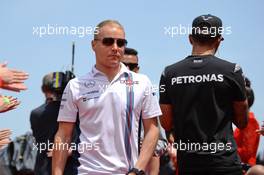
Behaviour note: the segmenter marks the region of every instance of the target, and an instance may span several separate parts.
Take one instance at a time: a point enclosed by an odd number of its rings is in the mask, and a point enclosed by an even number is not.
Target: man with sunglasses
[[[145,174],[144,171],[149,161],[153,154],[158,138],[159,129],[157,125],[157,118],[161,113],[155,94],[147,93],[152,86],[149,79],[144,75],[135,73],[128,70],[120,61],[123,56],[126,43],[124,28],[119,22],[112,20],[106,20],[97,25],[97,30],[94,35],[94,39],[91,44],[96,57],[96,64],[89,73],[82,77],[71,80],[67,86],[62,97],[61,106],[58,118],[59,124],[59,128],[55,137],[55,145],[52,163],[53,163],[52,171],[54,175],[62,175],[67,157],[67,150],[55,147],[62,144],[67,145],[71,142],[71,137],[75,122],[79,123],[78,127],[79,135],[79,142],[78,147],[79,153],[78,157],[79,165],[76,169],[76,174],[103,175],[113,174],[117,175],[126,174],[132,175],[139,174]],[[145,138],[142,145],[141,153],[138,155],[138,147],[137,143],[140,113],[142,116],[145,133]],[[80,150],[81,146],[86,149]]]
[[[148,175],[155,175],[159,174],[160,160],[160,156],[166,151],[167,147],[167,141],[165,132],[163,128],[161,127],[160,122],[158,122],[159,130],[160,128],[159,139],[157,145],[155,149],[154,155],[149,162],[147,167],[147,171]],[[136,49],[126,47],[125,50],[123,58],[121,60],[124,65],[127,66],[128,69],[136,73],[140,72],[139,71],[138,60],[138,53]],[[142,127],[141,128],[139,131],[138,138],[139,153],[140,151],[140,145],[144,138],[144,131]],[[141,124],[143,123],[141,122],[140,122]]]
[[[130,70],[136,73],[140,72],[139,71],[138,60],[138,53],[135,49],[131,48],[127,48],[127,46],[125,49],[123,58],[121,60],[124,65]]]

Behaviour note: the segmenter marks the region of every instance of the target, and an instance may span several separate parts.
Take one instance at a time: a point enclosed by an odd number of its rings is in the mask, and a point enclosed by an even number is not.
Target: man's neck
[[[105,74],[110,82],[111,82],[118,73],[120,71],[121,67],[121,65],[120,65],[117,67],[109,68],[108,66],[107,68],[103,66],[97,65],[96,64],[96,69]]]
[[[197,48],[194,47],[192,51],[192,55],[214,55],[215,53],[215,48],[210,49],[201,47]]]
[[[56,96],[54,92],[44,92],[46,99],[46,103],[59,100],[58,97],[59,96]]]

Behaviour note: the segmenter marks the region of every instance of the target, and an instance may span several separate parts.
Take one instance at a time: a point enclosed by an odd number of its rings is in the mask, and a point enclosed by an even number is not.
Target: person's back
[[[52,143],[54,139],[54,135],[55,135],[58,128],[57,118],[59,109],[60,107],[60,101],[54,101],[52,102],[43,104],[37,108],[33,110],[32,110],[30,118],[31,126],[33,133],[37,143],[47,143],[48,140]]]
[[[190,56],[180,62],[168,67],[165,71],[166,76],[173,81],[171,83],[172,87],[169,91],[169,93],[174,95],[172,96],[174,105],[180,107],[173,110],[175,117],[174,123],[176,136],[176,142],[179,150],[177,155],[179,160],[179,167],[186,169],[199,170],[206,165],[209,169],[210,166],[214,167],[220,163],[224,166],[234,166],[234,161],[240,168],[240,162],[236,152],[235,142],[233,138],[232,127],[232,117],[233,113],[232,108],[232,103],[234,96],[240,87],[235,84],[237,77],[233,76],[236,65],[220,59],[211,55],[207,55],[205,56]],[[189,147],[187,151],[181,149],[186,146]],[[227,159],[234,160],[229,162],[230,161]]]
[[[193,28],[199,28],[203,31],[197,34],[193,31],[189,38],[190,42],[193,46],[192,55],[187,57],[181,61],[170,66],[166,67],[161,77],[160,84],[164,91],[160,93],[160,102],[163,115],[161,119],[163,126],[166,130],[174,129],[176,141],[174,145],[177,150],[177,155],[179,174],[214,174],[241,174],[242,172],[239,158],[237,154],[237,147],[233,136],[232,123],[236,124],[238,128],[244,128],[247,123],[247,101],[246,101],[244,80],[241,68],[236,64],[221,59],[214,56],[220,44],[223,39],[220,33],[214,33],[213,37],[211,33],[205,35],[203,30],[208,27],[216,30],[222,26],[221,20],[217,17],[210,15],[204,15],[196,18],[193,22]]]
[[[64,87],[64,83],[58,83],[56,89],[54,84],[56,81],[54,80],[62,79],[64,75],[63,73],[56,72],[45,75],[43,79],[42,90],[45,95],[46,99],[45,103],[38,107],[32,110],[30,116],[31,130],[32,128],[33,135],[36,141],[37,153],[36,161],[34,171],[35,175],[51,175],[52,159],[52,153],[54,137],[58,129],[59,124],[58,124],[57,120],[59,112],[61,100],[61,95],[63,91]],[[64,175],[69,175],[73,174],[74,169],[73,168],[75,164],[71,156],[67,161],[66,169]]]

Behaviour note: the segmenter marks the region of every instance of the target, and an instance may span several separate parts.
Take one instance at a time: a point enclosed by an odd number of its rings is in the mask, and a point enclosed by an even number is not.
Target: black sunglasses
[[[107,38],[99,39],[93,39],[96,40],[101,40],[103,45],[108,46],[112,46],[116,40],[116,43],[119,48],[123,47],[127,45],[127,40],[125,39],[116,38],[106,37]]]
[[[128,70],[132,70],[131,71],[135,69],[136,68],[138,68],[138,63],[126,63],[124,62],[122,63],[130,69]]]

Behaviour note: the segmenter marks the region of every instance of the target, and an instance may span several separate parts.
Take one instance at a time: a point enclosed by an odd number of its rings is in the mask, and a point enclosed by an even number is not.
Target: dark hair
[[[245,76],[246,90],[246,94],[248,102],[249,109],[254,103],[254,92],[252,88],[251,87],[251,81],[246,77]]]
[[[245,79],[246,87],[252,88],[251,87],[251,82],[246,76]]]
[[[197,42],[202,45],[208,45],[212,44],[220,38],[223,40],[223,37],[221,36],[223,32],[222,29],[222,21],[219,17],[209,14],[205,14],[207,15],[201,15],[197,17],[193,20],[192,27],[192,36],[195,40]]]
[[[135,49],[131,48],[125,48],[124,54],[127,55],[133,55],[137,56],[138,54],[138,53]]]
[[[217,41],[221,36],[211,37],[205,37],[202,35],[191,35],[194,41],[202,45],[210,45]]]

